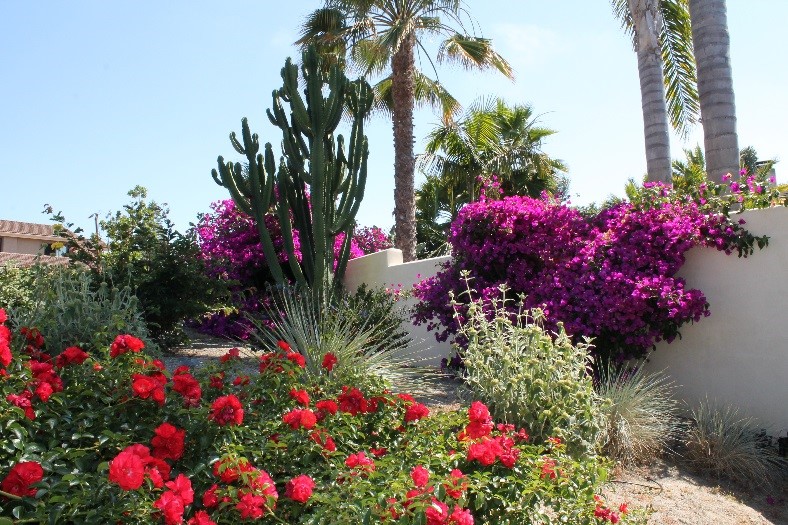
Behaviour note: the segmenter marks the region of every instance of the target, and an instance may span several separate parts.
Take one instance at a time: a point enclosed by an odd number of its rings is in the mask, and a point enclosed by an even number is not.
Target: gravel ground
[[[607,484],[604,490],[604,496],[611,505],[626,502],[635,515],[641,517],[637,522],[649,525],[737,525],[762,524],[788,525],[788,485],[774,490],[770,493],[763,490],[710,480],[691,473],[673,463],[660,461],[648,467],[629,468],[625,470],[614,472],[613,482]],[[239,347],[243,358],[249,359],[252,367],[256,356],[249,349],[229,341],[192,332],[192,339],[188,346],[177,349],[163,359],[169,370],[181,365],[197,367],[209,359],[216,359],[232,348]],[[460,402],[456,394],[458,383],[449,378],[436,381],[437,393],[422,401],[433,408],[446,410],[460,407]]]

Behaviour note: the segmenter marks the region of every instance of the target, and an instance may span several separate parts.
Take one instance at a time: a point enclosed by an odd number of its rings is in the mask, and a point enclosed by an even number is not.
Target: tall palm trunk
[[[697,68],[698,90],[700,102],[701,118],[704,134],[704,145],[708,178],[719,183],[725,173],[738,174],[739,156],[735,106],[730,58],[730,40],[727,23],[726,5],[725,0],[689,0],[691,23]]]
[[[414,75],[415,66],[414,57],[415,35],[411,34],[405,38],[392,58],[392,74],[393,126],[395,157],[394,171],[395,185],[395,244],[403,253],[403,260],[407,262],[415,259],[416,243],[415,194],[414,186],[415,168],[414,141],[414,130],[413,121],[415,92]]]
[[[648,181],[671,182],[671,164],[669,138],[669,123],[666,105],[662,57],[659,39],[659,29],[661,25],[659,5],[659,0],[628,0],[634,27],[640,84],[647,165]]]

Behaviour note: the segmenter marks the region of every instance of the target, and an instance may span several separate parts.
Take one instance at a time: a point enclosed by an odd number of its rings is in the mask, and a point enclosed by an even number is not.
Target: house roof
[[[0,220],[0,237],[12,237],[36,239],[53,242],[64,240],[55,234],[53,225],[41,224],[24,222],[7,220]]]
[[[34,265],[37,262],[47,265],[56,265],[65,266],[70,263],[70,259],[66,257],[58,257],[39,255],[22,254],[7,252],[0,252],[0,266],[5,265],[14,265],[22,267],[26,267]]]

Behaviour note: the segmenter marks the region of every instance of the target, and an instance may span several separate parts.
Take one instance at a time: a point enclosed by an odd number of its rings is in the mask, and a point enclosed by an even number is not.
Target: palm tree
[[[395,158],[395,244],[402,252],[405,261],[414,260],[416,242],[414,178],[415,172],[413,113],[416,102],[441,103],[444,120],[460,107],[438,82],[429,78],[416,68],[415,57],[416,50],[425,50],[425,37],[438,35],[444,38],[437,53],[437,62],[454,61],[467,68],[482,69],[496,69],[511,78],[512,68],[493,48],[490,40],[468,34],[462,19],[467,15],[460,0],[325,0],[323,7],[309,15],[302,29],[301,45],[315,44],[330,56],[360,70],[364,74],[384,74],[385,78],[376,87],[380,107],[391,112],[393,123]]]
[[[669,182],[671,177],[671,165],[669,141],[669,125],[685,136],[697,121],[698,103],[689,13],[686,0],[612,0],[614,12],[624,28],[633,39],[633,45],[637,55],[641,92],[648,180]]]
[[[724,174],[730,173],[736,175],[739,163],[738,138],[736,128],[736,116],[730,59],[730,40],[727,23],[726,4],[725,0],[689,0],[692,32],[697,64],[698,89],[700,100],[700,109],[704,133],[704,146],[707,164],[707,172],[710,179],[720,183]]]
[[[444,255],[449,227],[463,205],[478,199],[482,182],[496,175],[504,194],[538,196],[545,191],[557,195],[565,195],[568,184],[565,175],[567,168],[562,161],[552,158],[541,150],[543,140],[556,131],[538,126],[531,107],[526,105],[507,106],[502,99],[476,102],[460,120],[439,124],[429,135],[425,153],[417,157],[418,168],[427,175],[427,180],[416,192],[418,247],[420,255]]]

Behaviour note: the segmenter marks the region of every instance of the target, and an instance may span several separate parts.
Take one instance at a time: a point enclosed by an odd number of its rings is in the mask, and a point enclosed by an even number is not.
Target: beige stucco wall
[[[679,274],[685,278],[688,286],[702,290],[710,305],[711,315],[681,329],[682,337],[670,344],[661,343],[652,354],[647,367],[652,370],[666,369],[678,386],[678,396],[692,404],[706,397],[721,403],[731,403],[740,408],[742,414],[755,417],[774,432],[786,432],[788,424],[788,208],[773,208],[742,213],[749,231],[756,235],[768,235],[771,239],[768,247],[745,259],[706,248],[695,248],[688,253],[687,260]]]
[[[448,261],[451,257],[441,257],[403,263],[402,252],[397,249],[389,249],[349,261],[344,280],[344,284],[348,290],[354,291],[363,283],[372,288],[385,287],[392,289],[400,288],[404,291],[411,289],[415,283],[436,274],[441,263]],[[433,333],[427,331],[425,326],[415,326],[406,322],[403,327],[408,330],[414,342],[414,350],[424,359],[423,364],[429,366],[438,366],[442,358],[450,356],[452,347],[447,343],[437,343]],[[412,298],[399,301],[409,318],[408,312],[417,301]]]
[[[32,239],[12,237],[2,237],[2,251],[14,253],[35,255],[43,252],[43,247],[45,243],[38,239]]]

